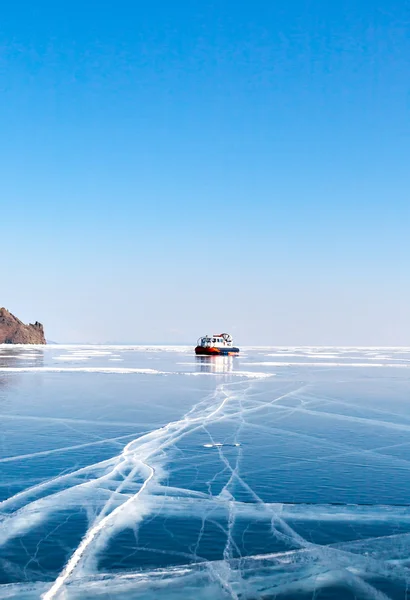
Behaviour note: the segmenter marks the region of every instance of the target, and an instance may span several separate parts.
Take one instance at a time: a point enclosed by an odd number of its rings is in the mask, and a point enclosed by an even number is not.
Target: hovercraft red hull
[[[208,347],[198,346],[195,348],[195,352],[197,355],[210,356],[221,356],[236,355],[240,352],[239,348],[235,347],[220,348],[216,347]]]

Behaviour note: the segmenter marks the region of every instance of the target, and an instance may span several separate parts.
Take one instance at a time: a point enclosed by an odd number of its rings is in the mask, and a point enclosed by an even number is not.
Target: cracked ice
[[[263,599],[352,598],[393,599],[410,597],[410,504],[408,496],[410,469],[409,349],[399,348],[248,348],[244,357],[192,361],[187,347],[60,347],[0,349],[1,486],[0,519],[0,598],[163,598]],[[120,369],[109,366],[112,359],[123,361]],[[55,366],[57,362],[70,362],[69,368]]]

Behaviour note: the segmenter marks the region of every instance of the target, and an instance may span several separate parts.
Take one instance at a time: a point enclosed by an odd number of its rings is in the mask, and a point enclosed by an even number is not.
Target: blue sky
[[[325,2],[317,0],[230,2],[180,1],[59,2],[5,2],[0,9],[0,230],[3,252],[0,302],[25,320],[43,320],[49,338],[57,341],[190,342],[206,332],[225,330],[233,332],[238,344],[410,344],[409,106],[410,10],[407,2],[386,0]]]

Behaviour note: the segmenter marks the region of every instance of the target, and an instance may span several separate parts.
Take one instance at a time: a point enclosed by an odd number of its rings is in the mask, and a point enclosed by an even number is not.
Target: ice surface
[[[284,599],[355,598],[390,599],[410,597],[410,430],[409,381],[410,348],[246,348],[243,357],[195,357],[188,347],[120,346],[58,346],[32,349],[0,346],[1,495],[0,508],[0,598],[109,598]],[[120,368],[109,366],[112,359],[124,362]],[[70,366],[55,366],[56,361],[71,362]],[[76,361],[87,361],[87,366],[74,366]],[[22,357],[28,363],[23,366],[15,360]]]

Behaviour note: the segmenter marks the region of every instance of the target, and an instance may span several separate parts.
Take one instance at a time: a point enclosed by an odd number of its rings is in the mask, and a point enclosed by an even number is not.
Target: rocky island
[[[6,309],[4,308],[0,308],[0,344],[46,344],[43,325],[37,321],[33,324],[26,325]]]

